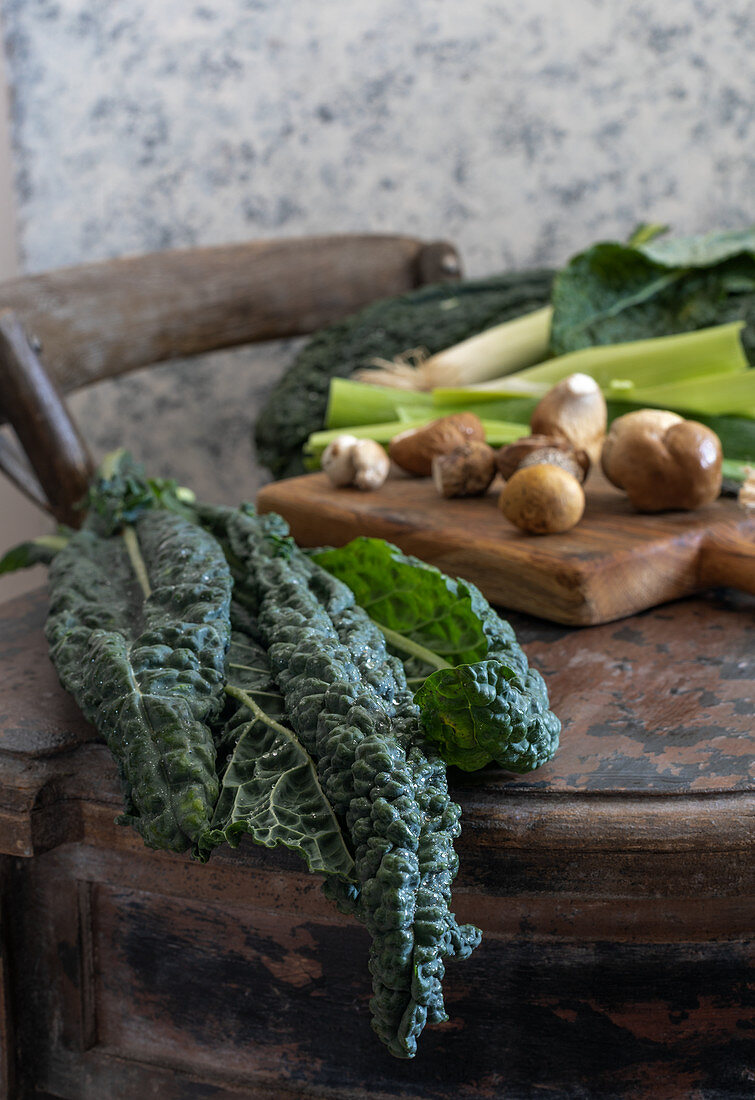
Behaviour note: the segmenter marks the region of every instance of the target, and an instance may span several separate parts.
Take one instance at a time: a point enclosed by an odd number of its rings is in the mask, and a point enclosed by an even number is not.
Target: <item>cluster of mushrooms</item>
[[[480,418],[469,412],[443,417],[422,428],[410,429],[392,438],[387,452],[376,442],[342,434],[323,452],[322,467],[334,485],[377,490],[388,477],[391,461],[409,474],[432,478],[441,497],[479,496],[487,492],[497,474],[506,480],[497,501],[504,516],[519,529],[536,535],[566,532],[579,522],[586,506],[583,485],[592,467],[599,464],[608,480],[624,492],[638,512],[695,509],[716,499],[721,491],[722,449],[717,435],[704,425],[664,410],[644,409],[616,418],[607,434],[606,404],[597,382],[585,374],[573,374],[555,385],[537,405],[530,420],[531,434],[496,451],[486,443]]]

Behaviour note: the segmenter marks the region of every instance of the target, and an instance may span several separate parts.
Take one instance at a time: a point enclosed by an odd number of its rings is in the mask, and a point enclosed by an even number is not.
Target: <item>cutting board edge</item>
[[[490,602],[503,608],[530,614],[567,626],[594,626],[616,621],[652,607],[691,595],[700,590],[693,582],[702,536],[684,541],[688,557],[689,582],[682,585],[669,581],[668,586],[648,588],[646,597],[628,600],[617,595],[613,602],[606,603],[605,593],[610,587],[612,573],[620,574],[626,561],[636,562],[636,552],[627,552],[599,562],[570,559],[552,577],[554,588],[547,599],[534,587],[525,599],[517,594],[514,578],[501,569],[501,562],[491,563],[493,582],[483,576],[480,569],[458,568],[454,560],[454,550],[463,550],[463,542],[452,536],[442,553],[436,551],[437,541],[433,532],[426,532],[407,521],[392,521],[383,515],[373,525],[361,515],[351,513],[343,505],[330,507],[326,502],[317,517],[318,533],[314,535],[311,515],[304,504],[296,499],[280,499],[280,481],[261,488],[256,499],[259,513],[278,512],[286,520],[296,541],[302,546],[343,545],[359,535],[385,538],[410,553],[454,576],[461,576],[477,585]],[[507,564],[510,570],[519,570],[518,582],[525,580],[530,570],[537,586],[540,574],[524,552],[518,552]],[[601,601],[595,599],[598,586],[603,594]],[[324,540],[321,526],[329,532]]]

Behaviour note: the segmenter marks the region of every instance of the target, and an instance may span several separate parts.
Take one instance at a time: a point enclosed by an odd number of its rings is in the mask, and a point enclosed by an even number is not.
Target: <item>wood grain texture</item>
[[[447,1100],[550,1094],[583,1098],[746,1097],[749,1084],[749,1032],[755,1022],[747,988],[755,960],[746,936],[754,894],[720,900],[707,896],[703,879],[689,870],[681,897],[652,893],[656,876],[644,877],[623,866],[630,896],[617,878],[595,879],[592,896],[577,883],[560,888],[546,883],[533,898],[537,867],[531,866],[527,877],[505,875],[480,880],[463,870],[454,897],[460,919],[477,919],[484,931],[483,944],[469,960],[449,967],[445,985],[450,1021],[425,1033],[415,1062],[397,1062],[383,1051],[369,1029],[368,937],[363,928],[324,905],[314,882],[298,870],[291,854],[261,853],[245,844],[214,867],[194,868],[186,859],[141,851],[126,858],[102,846],[69,845],[18,866],[12,941],[16,959],[33,961],[36,980],[21,987],[19,1013],[23,1079],[50,1095],[77,1100],[154,1096],[179,1098],[252,1096],[345,1099],[429,1097]],[[74,900],[84,884],[89,892],[93,972],[86,968]],[[81,1049],[81,1027],[93,1021],[90,1047]]]
[[[12,984],[7,998],[20,1059],[11,1066],[25,1095],[94,1100],[156,1096],[164,1100],[315,1100],[491,1100],[549,1095],[585,1100],[676,1100],[683,1096],[744,1100],[752,1089],[753,976],[755,769],[755,605],[750,598],[726,592],[647,611],[623,623],[574,630],[517,614],[510,616],[531,661],[547,676],[554,707],[565,722],[561,746],[553,762],[526,777],[491,769],[470,776],[451,770],[451,788],[463,811],[454,907],[460,920],[480,923],[485,939],[470,960],[449,965],[445,985],[450,1022],[425,1032],[416,1061],[398,1062],[385,1053],[369,1028],[368,936],[361,926],[336,911],[293,853],[242,845],[216,852],[208,865],[145,848],[135,832],[114,824],[122,802],[114,763],[55,680],[42,633],[47,597],[39,591],[0,608],[0,849],[29,857],[6,860],[6,922]],[[22,827],[28,840],[24,852],[12,845]]]
[[[755,593],[755,517],[724,498],[696,511],[641,515],[633,512],[625,495],[611,487],[600,474],[593,473],[586,484],[587,505],[583,519],[573,530],[561,535],[533,536],[520,532],[504,519],[495,504],[501,487],[496,483],[484,498],[440,499],[430,479],[393,477],[377,492],[363,493],[355,489],[334,489],[324,474],[319,473],[272,483],[259,491],[257,505],[261,512],[277,511],[289,522],[293,536],[302,546],[341,545],[360,535],[382,537],[448,573],[475,582],[492,603],[565,624],[588,625],[609,622],[713,586],[730,585]]]
[[[76,507],[86,492],[94,465],[85,443],[67,409],[60,389],[47,372],[27,340],[23,327],[13,311],[0,311],[0,409],[12,427],[34,470],[51,512],[59,522],[76,527],[80,525],[84,513]],[[14,479],[19,487],[26,488],[17,475]]]
[[[682,850],[714,843],[739,845],[752,834],[747,812],[755,784],[755,730],[753,720],[755,628],[752,599],[733,596],[686,601],[646,612],[623,624],[609,624],[576,631],[517,615],[509,616],[531,661],[547,678],[552,706],[563,722],[561,745],[553,760],[529,775],[516,776],[491,767],[480,773],[452,773],[468,822],[486,851],[498,844],[573,848],[582,843],[584,825],[594,828],[602,846],[622,847],[633,839],[639,847]],[[116,771],[109,754],[56,679],[42,631],[46,610],[46,592],[38,591],[3,605],[0,625],[0,816],[0,851],[18,855],[44,851],[58,843],[107,830],[109,844],[132,837],[129,831],[111,826],[121,804]],[[509,816],[511,804],[522,807],[522,818]]]
[[[16,1090],[15,1019],[12,1002],[13,979],[11,973],[11,965],[8,930],[11,907],[9,900],[11,861],[7,858],[0,855],[0,1096],[9,1098],[13,1096]]]
[[[64,392],[156,362],[264,340],[310,333],[378,298],[403,292],[426,282],[459,278],[459,257],[451,244],[393,235],[342,235],[276,240],[147,254],[61,269],[0,284],[0,309],[15,310],[29,336],[40,342],[42,359]]]

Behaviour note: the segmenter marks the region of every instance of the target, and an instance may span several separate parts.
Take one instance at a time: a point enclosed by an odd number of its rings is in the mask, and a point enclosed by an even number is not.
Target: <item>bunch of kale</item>
[[[478,928],[459,924],[450,908],[451,886],[459,863],[452,844],[460,831],[460,808],[449,798],[445,762],[428,739],[401,660],[387,651],[384,635],[356,600],[353,591],[295,546],[281,517],[187,503],[142,477],[125,456],[93,488],[86,524],[53,559],[50,572],[51,601],[47,629],[51,655],[63,683],[101,733],[119,764],[128,821],[152,847],[191,852],[203,860],[221,842],[237,843],[244,832],[268,847],[281,843],[301,852],[311,869],[326,874],[326,891],[341,909],[362,921],[370,932],[373,1028],[395,1056],[413,1057],[424,1024],[446,1019],[441,986],[446,958],[467,956],[481,939]],[[527,690],[527,663],[509,628],[483,605],[491,649],[509,661],[500,704],[512,711],[510,759],[529,769],[554,752],[559,728],[536,673]],[[416,568],[407,558],[397,567]],[[498,689],[485,688],[489,702]]]

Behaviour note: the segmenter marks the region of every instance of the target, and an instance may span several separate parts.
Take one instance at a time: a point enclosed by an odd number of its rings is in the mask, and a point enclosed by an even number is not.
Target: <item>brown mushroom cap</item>
[[[586,450],[592,462],[597,462],[607,425],[607,412],[606,403],[599,386],[589,375],[576,373],[563,379],[549,390],[533,410],[530,426],[533,433],[566,439],[577,450]]]
[[[553,464],[561,467],[577,479],[580,484],[584,483],[590,467],[590,459],[585,451],[576,451],[570,447],[566,449],[551,447],[545,447],[530,453],[525,457],[519,465],[520,469],[543,463]]]
[[[438,455],[447,453],[471,440],[484,441],[484,430],[480,419],[473,413],[460,413],[438,419],[422,428],[410,429],[394,437],[389,444],[389,455],[402,469],[419,476],[430,476],[433,458]]]
[[[584,483],[592,464],[586,450],[576,450],[566,439],[540,435],[531,435],[517,440],[501,448],[496,455],[496,464],[499,471],[505,479],[509,479],[518,468],[540,462],[548,462],[562,466]]]
[[[565,532],[575,526],[581,518],[585,507],[585,496],[581,485],[575,477],[559,466],[543,463],[527,467],[519,468],[506,483],[499,497],[499,506],[505,517],[518,528],[533,534],[548,534]]]
[[[572,449],[570,444],[564,439],[538,434],[533,434],[516,440],[511,443],[500,448],[496,455],[496,461],[497,467],[502,476],[507,479],[518,469],[524,459],[530,454],[546,447],[553,447],[564,450]]]
[[[481,495],[486,492],[496,474],[495,453],[491,447],[483,441],[472,440],[449,452],[435,457],[432,462],[432,476],[438,492],[445,497],[457,497]]]
[[[717,435],[704,425],[664,410],[641,410],[616,418],[603,445],[601,463],[606,477],[615,485],[626,492],[634,508],[641,512],[657,512],[670,509],[693,510],[716,499],[721,490],[722,448]]]

